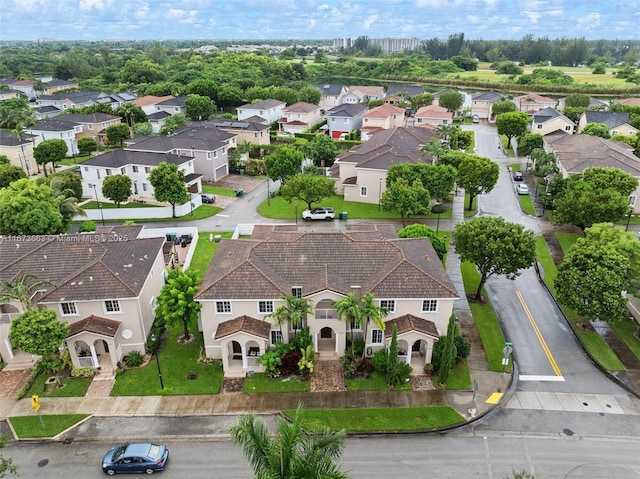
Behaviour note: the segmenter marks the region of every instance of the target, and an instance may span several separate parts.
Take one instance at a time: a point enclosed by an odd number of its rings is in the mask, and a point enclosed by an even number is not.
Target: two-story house
[[[83,126],[77,122],[68,120],[63,117],[54,117],[56,118],[46,119],[41,121],[35,125],[24,129],[25,132],[33,136],[34,147],[37,147],[41,142],[52,139],[62,139],[67,145],[67,157],[71,157],[78,154],[77,139],[78,135],[83,134]]]
[[[323,84],[314,86],[319,89],[321,93],[321,99],[319,105],[323,110],[327,111],[343,103],[343,97],[348,91],[345,85],[341,84]]]
[[[411,364],[414,359],[420,362],[419,368],[430,362],[434,344],[445,331],[458,294],[428,239],[398,239],[394,227],[369,225],[358,231],[322,233],[292,231],[289,227],[255,226],[250,239],[222,240],[202,280],[196,299],[202,304],[201,323],[207,357],[221,358],[226,376],[243,376],[251,371],[260,372],[263,368],[259,361],[261,356],[280,341],[289,342],[301,328],[308,327],[312,338],[314,350],[322,356],[339,356],[344,353],[349,335],[365,340],[365,356],[370,357],[389,342],[394,323],[398,325],[398,344],[401,360]],[[350,324],[338,315],[334,302],[353,292],[357,295],[373,294],[377,305],[387,309],[386,328],[382,330],[370,324],[361,327]],[[292,296],[308,299],[312,311],[298,324],[275,324],[270,314],[283,304],[282,296]]]
[[[343,194],[345,201],[379,204],[383,193],[386,189],[386,181],[388,169],[392,164],[407,163],[432,163],[431,159],[424,154],[422,147],[430,141],[436,138],[434,131],[424,127],[401,127],[387,130],[380,130],[373,134],[369,140],[339,155],[329,171],[330,176],[336,179],[335,187],[337,194]]]
[[[578,123],[578,133],[581,133],[587,124],[591,123],[604,124],[606,125],[610,136],[619,135],[635,135],[638,131],[638,129],[632,126],[627,112],[599,111],[592,111],[588,110],[583,112]]]
[[[279,120],[282,116],[287,103],[280,100],[268,99],[260,102],[242,105],[236,109],[237,113],[238,121],[247,120],[253,117],[258,117],[267,125]]]
[[[81,164],[83,197],[96,198],[97,201],[107,201],[102,192],[103,181],[109,176],[120,174],[130,177],[132,181],[132,196],[137,199],[154,200],[154,190],[149,180],[149,175],[152,169],[161,163],[176,164],[185,174],[185,185],[189,193],[198,193],[202,192],[201,183],[201,175],[194,172],[194,157],[190,155],[190,151],[185,151],[183,155],[143,151],[131,151],[124,149],[117,149],[89,159]]]
[[[352,131],[359,130],[362,126],[362,116],[367,110],[366,104],[341,104],[334,107],[326,112],[327,120],[327,125],[330,137],[334,139],[340,139],[342,135],[347,135]]]
[[[520,112],[524,112],[532,115],[542,110],[555,108],[557,101],[554,99],[533,93],[517,96],[513,100],[516,106],[516,111]]]
[[[57,119],[65,121],[70,121],[82,126],[82,131],[76,135],[76,140],[87,137],[94,139],[99,144],[101,144],[106,136],[106,129],[110,126],[122,123],[122,120],[120,116],[102,113],[94,113],[92,114],[65,114],[57,117]]]
[[[73,92],[69,92],[55,93],[51,95],[41,95],[37,100],[37,106],[40,107],[52,106],[60,110],[65,110],[69,108],[79,108],[105,102],[113,106],[113,102],[110,94],[96,91],[77,91]]]
[[[66,80],[58,79],[51,79],[51,80],[42,82],[42,90],[40,93],[43,95],[52,95],[62,90],[75,89],[79,89],[79,84],[76,82],[71,82]]]
[[[640,180],[640,159],[634,153],[633,147],[622,142],[614,141],[590,135],[566,135],[559,131],[543,137],[545,151],[549,152],[554,154],[560,174],[566,178],[572,175],[583,173],[585,169],[593,167],[610,167],[619,169],[626,172]],[[629,204],[635,214],[640,213],[640,202],[638,198],[640,194],[640,186],[629,196]]]
[[[412,85],[392,84],[387,87],[384,99],[384,103],[402,107],[405,107],[409,105],[412,97],[419,95],[424,93],[424,87],[419,85]]]
[[[188,157],[193,160],[193,170],[189,173],[195,173],[200,175],[204,181],[214,182],[229,174],[228,163],[228,144],[223,141],[191,136],[184,134],[179,135],[150,137],[126,146],[125,150],[134,151],[173,154]]]
[[[445,108],[434,105],[428,105],[419,108],[413,118],[414,126],[421,126],[436,127],[442,125],[451,125],[453,122],[453,112],[451,112]]]
[[[17,98],[19,98],[23,97],[23,93],[18,90],[12,89],[5,90],[1,89],[0,90],[0,101]],[[0,84],[2,84],[1,80]]]
[[[232,135],[237,139],[234,145],[241,145],[245,143],[260,145],[266,145],[270,144],[270,128],[268,124],[249,121],[234,121],[222,119],[215,119],[205,122],[208,127],[212,127],[226,132]]]
[[[170,115],[182,114],[186,115],[186,102],[187,96],[181,96],[177,97],[173,97],[159,102],[155,104],[156,113],[160,112],[164,112]]]
[[[405,109],[395,106],[386,104],[374,108],[362,115],[361,140],[366,141],[370,138],[372,134],[381,129],[389,129],[406,126]]]
[[[11,237],[0,237],[0,279],[11,282],[17,281],[25,274],[34,274],[38,280],[50,280],[55,284],[44,286],[30,299],[34,307],[50,309],[56,312],[59,320],[69,323],[69,333],[66,342],[74,367],[89,367],[115,370],[117,364],[127,354],[133,351],[144,352],[148,333],[155,317],[156,300],[164,283],[166,267],[163,252],[165,238],[138,239],[142,226],[106,228],[93,234],[42,236],[32,241]],[[9,335],[11,321],[23,312],[21,302],[15,301],[0,306],[0,354],[9,368],[16,369],[33,367],[33,357],[13,347]]]
[[[537,134],[546,135],[555,131],[562,131],[568,134],[573,134],[575,131],[575,125],[573,121],[564,115],[552,108],[546,108],[533,114],[531,126],[531,133]]]
[[[486,119],[492,122],[495,118],[492,109],[493,104],[502,100],[502,96],[494,91],[484,91],[472,95],[471,106],[471,115],[476,116],[480,119]]]
[[[282,116],[278,121],[280,132],[300,133],[321,121],[323,117],[322,110],[320,106],[304,102],[298,102],[283,109]]]
[[[384,88],[380,86],[350,86],[347,93],[343,97],[342,102],[351,104],[360,103],[367,103],[373,100],[381,100],[385,97]]]
[[[170,100],[176,98],[172,95],[162,96],[147,95],[137,98],[130,103],[140,107],[147,116],[148,116],[157,112],[156,105],[165,101]]]
[[[10,164],[22,168],[27,175],[31,175],[36,174],[38,167],[33,156],[33,140],[31,135],[26,135],[19,139],[8,130],[0,129],[0,155],[4,155],[9,158]]]

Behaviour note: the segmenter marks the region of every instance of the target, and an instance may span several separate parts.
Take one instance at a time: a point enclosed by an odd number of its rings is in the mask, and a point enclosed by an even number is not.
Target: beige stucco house
[[[278,120],[280,132],[300,133],[323,120],[323,111],[320,106],[304,102],[298,102],[283,109],[282,113],[282,117]]]
[[[555,108],[557,103],[555,99],[532,93],[529,94],[523,95],[514,98],[513,100],[516,106],[516,111],[527,113],[531,115],[542,110],[549,108]]]
[[[145,342],[155,316],[156,299],[163,285],[166,268],[163,250],[165,237],[138,239],[142,226],[111,227],[88,234],[41,236],[32,241],[10,237],[0,237],[0,279],[13,281],[27,273],[36,275],[38,280],[52,280],[56,285],[44,287],[31,298],[34,307],[51,309],[56,312],[60,321],[66,321],[71,328],[66,342],[74,366],[113,369],[126,354],[133,351],[145,352]],[[22,304],[15,302],[0,305],[0,353],[10,369],[30,368],[35,358],[13,347],[9,335],[11,321],[22,312]]]
[[[458,294],[428,239],[398,239],[393,226],[366,225],[354,231],[323,233],[300,232],[288,226],[265,226],[255,226],[251,239],[222,240],[203,278],[196,299],[202,304],[201,323],[207,357],[221,358],[226,376],[243,376],[248,373],[264,371],[259,358],[280,341],[290,342],[301,327],[309,327],[315,352],[323,356],[342,356],[352,329],[337,313],[334,303],[353,291],[358,295],[374,293],[377,305],[388,309],[387,326],[384,331],[370,324],[352,332],[365,341],[365,354],[370,357],[374,352],[388,344],[394,324],[398,325],[398,342],[401,360],[420,368],[430,361],[434,343],[444,333]],[[282,297],[291,295],[309,299],[312,310],[301,324],[275,324],[269,315],[284,303]]]
[[[610,136],[619,135],[635,135],[639,130],[631,125],[628,113],[624,112],[600,111],[585,111],[581,116],[578,125],[578,133],[582,132],[586,125],[590,123],[605,124],[607,127]]]
[[[414,126],[428,126],[437,127],[441,125],[451,125],[453,122],[453,112],[451,112],[445,108],[433,104],[431,105],[424,106],[418,109],[413,118]]]
[[[26,136],[18,140],[10,131],[2,129],[0,132],[0,155],[4,155],[8,157],[11,165],[17,166],[23,169],[27,175],[31,175],[36,174],[38,168],[33,155],[34,144],[31,135],[24,135]]]
[[[388,168],[393,164],[406,163],[432,163],[431,159],[424,154],[422,147],[436,136],[431,128],[419,127],[402,127],[386,130],[380,130],[372,135],[368,141],[338,156],[329,171],[330,176],[336,179],[336,193],[344,195],[345,201],[379,204],[382,195],[386,189],[386,180]]]
[[[561,131],[570,134],[574,134],[576,126],[573,121],[561,113],[552,108],[546,108],[546,109],[539,111],[533,115],[530,132],[538,134],[546,135],[555,131]]]
[[[406,125],[405,109],[389,104],[385,104],[374,108],[362,115],[361,140],[367,141],[375,131],[403,127]]]
[[[502,100],[502,96],[494,91],[487,91],[474,94],[471,101],[471,116],[477,116],[481,119],[486,119],[490,122],[495,120],[492,109],[493,104]]]

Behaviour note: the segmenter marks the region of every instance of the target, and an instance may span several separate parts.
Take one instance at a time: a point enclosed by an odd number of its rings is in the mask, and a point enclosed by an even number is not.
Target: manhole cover
[[[37,463],[38,467],[44,467],[44,466],[48,465],[49,460],[48,459],[44,459],[42,460],[41,460]]]
[[[574,432],[572,430],[568,429],[563,429],[563,433],[568,436],[573,436],[574,434]]]
[[[188,381],[189,380],[196,380],[198,378],[198,374],[194,373],[192,373],[187,376]]]

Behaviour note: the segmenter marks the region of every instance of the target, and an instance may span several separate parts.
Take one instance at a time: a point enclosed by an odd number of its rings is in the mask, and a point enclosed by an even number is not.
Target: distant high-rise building
[[[369,43],[372,45],[379,45],[383,53],[390,53],[408,50],[415,50],[420,44],[420,39],[415,37],[407,38],[383,37],[385,38],[368,38]],[[333,47],[340,48],[349,48],[353,47],[357,39],[354,37],[338,37],[333,39]]]

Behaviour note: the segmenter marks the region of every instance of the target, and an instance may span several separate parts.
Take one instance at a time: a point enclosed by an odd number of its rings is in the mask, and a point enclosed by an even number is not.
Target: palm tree
[[[304,320],[306,319],[306,315],[311,313],[312,309],[310,301],[308,298],[299,298],[290,294],[289,296],[281,296],[281,300],[285,301],[285,304],[280,306],[272,313],[266,316],[274,319],[274,324],[282,329],[282,324],[289,323],[294,331],[296,332],[304,326]]]
[[[265,423],[251,414],[240,417],[230,429],[230,433],[235,443],[242,447],[242,452],[249,462],[257,479],[301,479],[308,478],[339,479],[349,479],[348,475],[342,472],[337,462],[345,448],[345,431],[333,432],[326,427],[321,426],[308,430],[302,429],[302,404],[299,404],[292,422],[287,421],[283,416],[278,419],[277,431],[271,435]]]
[[[53,192],[53,196],[57,199],[59,206],[60,213],[62,214],[65,224],[69,224],[75,215],[87,216],[86,212],[78,204],[78,198],[75,198],[73,189],[63,189],[63,179],[58,176],[53,176],[50,182],[50,186]]]
[[[32,274],[23,274],[19,273],[13,282],[8,280],[0,280],[0,289],[5,290],[0,293],[0,304],[8,303],[13,300],[19,301],[23,307],[23,311],[29,311],[35,309],[31,302],[31,297],[39,290],[46,286],[57,286],[54,282],[48,280],[34,281],[38,278]]]
[[[354,292],[350,292],[343,298],[335,302],[334,305],[340,318],[344,318],[349,323],[352,354],[354,349],[353,334],[353,325],[360,326],[364,323],[365,317],[361,305],[360,299]]]
[[[373,293],[369,293],[361,298],[361,306],[363,313],[366,318],[365,323],[364,336],[366,341],[369,321],[373,321],[377,328],[384,331],[385,327],[384,319],[389,313],[387,308],[376,306],[374,300],[375,296]],[[363,359],[364,357],[364,349],[363,351]]]
[[[439,141],[434,139],[426,143],[422,148],[423,151],[436,159],[436,161],[449,150],[448,146],[444,145]]]

